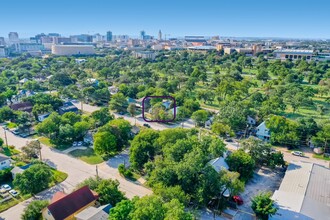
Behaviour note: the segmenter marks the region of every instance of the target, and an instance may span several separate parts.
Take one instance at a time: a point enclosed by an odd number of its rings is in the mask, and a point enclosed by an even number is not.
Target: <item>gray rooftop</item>
[[[10,159],[10,158],[3,154],[0,154],[0,162]]]
[[[269,219],[275,220],[280,219],[329,219],[330,213],[330,169],[322,166],[311,163],[299,161],[292,161],[289,165],[284,178],[279,189],[274,194],[272,198],[275,200],[276,205],[279,209],[277,213]]]

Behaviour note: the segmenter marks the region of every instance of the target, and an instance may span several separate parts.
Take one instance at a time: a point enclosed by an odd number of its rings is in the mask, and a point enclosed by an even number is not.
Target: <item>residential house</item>
[[[162,104],[166,109],[169,109],[171,105],[172,101],[168,100],[164,100],[163,99]]]
[[[77,114],[78,112],[78,108],[71,102],[65,102],[62,107],[59,108],[59,114],[61,114],[61,115],[67,112],[73,112]]]
[[[131,132],[132,137],[133,136],[137,135],[140,131],[140,128],[134,125],[133,127],[132,125]]]
[[[99,81],[97,79],[93,78],[90,78],[86,79],[86,82],[91,85],[96,87],[97,86],[99,85]]]
[[[247,116],[247,123],[252,126],[256,125],[256,120],[250,116]]]
[[[225,160],[227,156],[227,155],[228,154],[224,153],[223,157],[220,157],[213,159],[207,163],[209,164],[213,167],[215,171],[219,172],[224,169],[224,170],[228,170],[229,168],[229,167]]]
[[[22,111],[31,113],[32,111],[33,106],[31,102],[27,101],[28,102],[23,102],[17,103],[10,105],[10,108],[13,110],[18,111]]]
[[[10,167],[11,165],[11,159],[5,155],[4,154],[0,154],[0,170],[2,170]]]
[[[109,212],[112,207],[109,203],[108,205],[104,205],[97,208],[92,206],[90,207],[89,207],[76,215],[75,216],[77,220],[108,220]]]
[[[118,93],[119,89],[119,88],[115,86],[112,86],[108,87],[108,89],[111,95],[113,95],[117,93]]]
[[[50,114],[51,113],[47,113],[43,114],[39,114],[37,117],[39,122],[41,122],[45,120]]]
[[[257,128],[256,132],[256,136],[260,139],[265,141],[269,141],[270,139],[270,132],[268,128],[267,129],[266,125],[265,121],[261,123]]]
[[[76,219],[75,215],[92,206],[96,206],[96,200],[98,199],[98,195],[94,192],[90,190],[88,186],[85,186],[67,195],[62,192],[58,192],[54,194],[53,198],[48,206],[42,211],[42,215],[44,219],[49,220],[71,220]]]
[[[21,79],[23,80],[19,80],[19,83],[22,84],[27,83],[25,82],[30,81],[26,78]]]
[[[33,164],[27,164],[27,165],[19,167],[15,166],[17,167],[15,167],[11,170],[12,178],[13,179],[15,179],[17,174],[21,174],[22,173],[32,165]]]

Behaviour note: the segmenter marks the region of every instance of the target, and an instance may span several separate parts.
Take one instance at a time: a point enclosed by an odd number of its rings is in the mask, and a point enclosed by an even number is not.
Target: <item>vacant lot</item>
[[[261,192],[269,191],[273,192],[278,189],[284,176],[285,172],[284,170],[280,168],[273,170],[263,167],[256,171],[252,179],[248,182],[245,187],[245,191],[240,195],[244,201],[244,204],[238,207],[239,211],[235,218],[235,219],[244,220],[254,219],[254,213],[251,207],[251,199],[256,195]]]
[[[102,157],[96,154],[95,153],[93,149],[89,148],[85,149],[86,150],[79,149],[69,152],[71,153],[68,153],[74,157],[78,158],[87,163],[92,165],[102,163],[104,161]]]

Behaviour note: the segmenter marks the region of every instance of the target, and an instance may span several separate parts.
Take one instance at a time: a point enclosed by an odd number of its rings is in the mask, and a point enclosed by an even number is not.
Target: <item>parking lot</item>
[[[244,192],[239,195],[244,199],[244,204],[238,207],[239,212],[235,215],[234,220],[244,220],[255,219],[253,211],[251,207],[252,202],[251,199],[260,192],[264,192],[269,191],[273,193],[278,189],[285,174],[285,170],[281,168],[278,168],[274,170],[268,168],[262,167],[255,172],[252,179],[246,183]]]

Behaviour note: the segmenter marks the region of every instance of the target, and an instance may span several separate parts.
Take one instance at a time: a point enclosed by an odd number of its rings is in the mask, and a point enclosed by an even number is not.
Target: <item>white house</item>
[[[11,159],[8,157],[2,154],[0,154],[0,170],[2,170],[10,167],[11,163]]]
[[[219,173],[222,170],[228,170],[229,168],[229,167],[225,160],[227,156],[227,155],[228,154],[224,153],[223,157],[219,157],[211,160],[210,162],[209,160],[209,164]]]
[[[247,123],[250,125],[256,125],[256,120],[250,116],[247,116]]]
[[[51,113],[47,113],[43,114],[39,114],[38,117],[38,121],[41,122],[45,120],[50,114]]]
[[[256,132],[256,136],[260,139],[265,141],[269,141],[270,137],[270,132],[268,128],[267,129],[266,125],[265,121],[261,123],[257,128]]]

